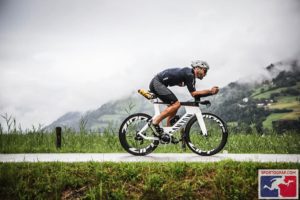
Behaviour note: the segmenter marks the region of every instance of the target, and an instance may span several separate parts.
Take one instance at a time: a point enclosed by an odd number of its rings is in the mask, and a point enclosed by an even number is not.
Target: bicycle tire
[[[140,130],[151,118],[152,117],[144,113],[137,113],[129,116],[124,120],[120,127],[119,132],[119,140],[121,144],[122,147],[129,153],[136,156],[143,156],[148,154],[154,151],[157,147],[159,143],[159,140],[153,140],[152,142],[148,140],[145,140],[137,135],[137,134]],[[150,135],[154,137],[153,131],[149,128],[144,132],[146,132],[145,134],[149,136]],[[138,147],[138,142],[142,143],[145,141],[149,143],[148,144]],[[136,127],[130,127],[133,125],[139,122],[140,121],[141,122],[141,126],[140,127],[138,123]],[[133,141],[128,142],[131,136],[134,136]]]
[[[223,149],[227,142],[228,132],[226,124],[222,119],[215,115],[210,113],[202,113],[208,133],[207,137],[203,135],[197,120],[196,116],[193,116],[186,125],[184,139],[186,143],[190,150],[199,155],[204,156],[210,156],[215,154],[219,152]]]

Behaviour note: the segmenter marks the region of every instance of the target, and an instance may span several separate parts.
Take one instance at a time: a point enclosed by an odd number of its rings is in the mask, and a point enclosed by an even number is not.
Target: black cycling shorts
[[[158,96],[164,103],[171,104],[175,103],[175,102],[179,100],[177,98],[171,90],[167,88],[164,84],[160,82],[159,78],[156,76],[155,76],[150,83],[149,87],[151,92],[152,92]]]

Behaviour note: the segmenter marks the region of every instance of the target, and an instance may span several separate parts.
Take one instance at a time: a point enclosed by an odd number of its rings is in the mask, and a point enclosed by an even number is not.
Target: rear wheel
[[[226,125],[218,116],[208,113],[203,113],[203,117],[207,130],[208,135],[206,137],[202,132],[196,117],[195,115],[187,124],[185,131],[185,138],[187,146],[195,153],[204,156],[208,156],[213,155],[221,151],[224,147],[227,141],[228,133]]]
[[[148,115],[143,113],[139,113],[131,115],[124,120],[119,130],[119,139],[122,146],[128,153],[139,156],[147,155],[156,149],[159,142],[158,138],[155,137],[152,130],[147,126],[148,122],[151,118],[152,117]],[[145,127],[146,126],[148,127],[141,133],[145,136],[153,138],[151,139],[144,139],[142,136],[138,135],[139,131],[143,128]]]

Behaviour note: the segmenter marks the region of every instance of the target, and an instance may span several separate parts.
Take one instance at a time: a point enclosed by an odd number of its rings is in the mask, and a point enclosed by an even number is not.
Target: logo
[[[273,169],[275,170],[259,170],[259,180],[258,178],[259,184],[258,182],[259,199],[298,199],[298,170],[277,170]]]

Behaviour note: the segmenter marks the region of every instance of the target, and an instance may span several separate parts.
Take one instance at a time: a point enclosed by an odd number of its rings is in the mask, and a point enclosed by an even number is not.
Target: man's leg
[[[177,101],[171,105],[165,109],[165,110],[161,112],[162,113],[153,119],[153,123],[154,125],[158,125],[161,121],[167,117],[173,117],[176,113],[177,111],[180,107],[180,103],[181,102]],[[170,120],[169,118],[167,124],[168,122],[169,124],[169,120]]]
[[[171,125],[171,121],[176,114],[178,110],[179,109],[175,110],[174,112],[170,113],[170,114],[167,118],[167,126],[170,127]]]
[[[157,77],[154,77],[151,82],[149,86],[150,90],[156,94],[162,101],[168,104],[170,104],[170,106],[168,107],[157,116],[150,122],[150,127],[157,133],[161,134],[163,133],[163,129],[159,126],[159,123],[164,119],[169,116],[176,114],[176,113],[180,106],[180,103],[177,98],[171,90],[167,88],[164,84],[161,83]]]

